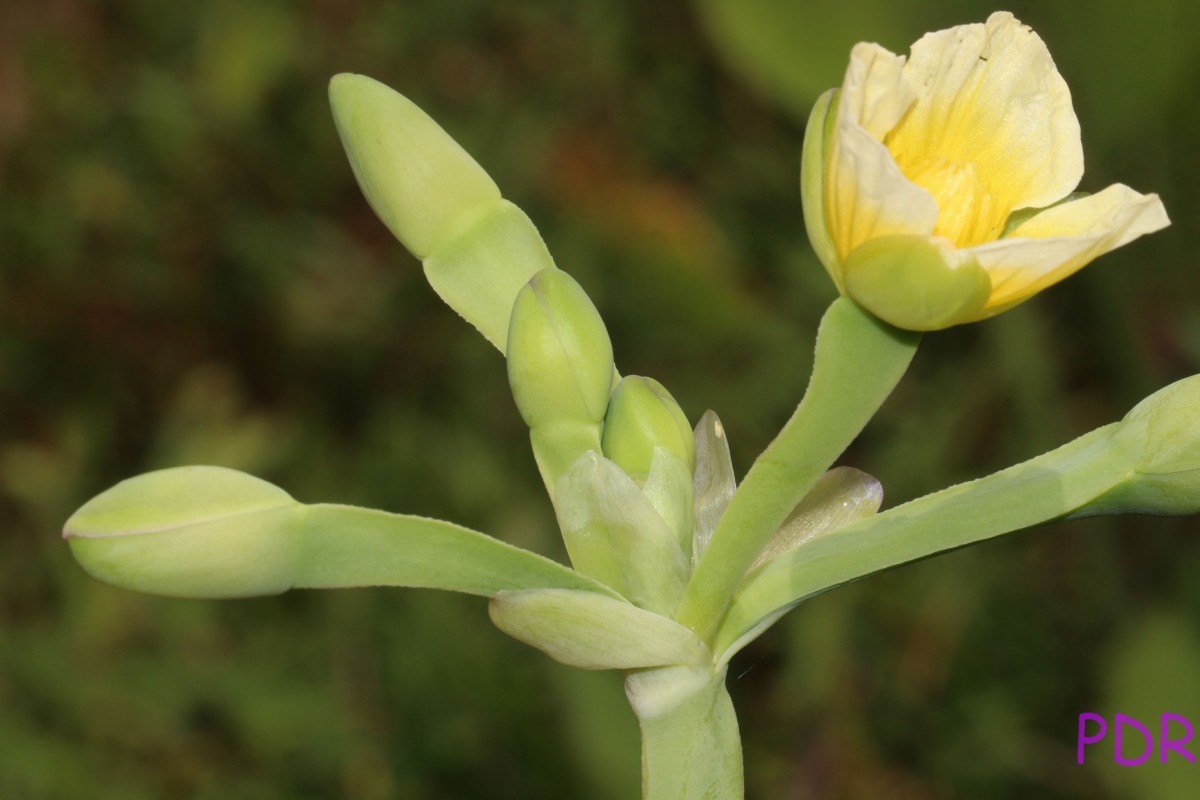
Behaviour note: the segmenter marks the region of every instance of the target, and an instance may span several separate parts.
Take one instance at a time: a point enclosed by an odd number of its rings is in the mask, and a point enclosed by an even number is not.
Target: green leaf
[[[675,665],[704,666],[711,658],[711,653],[690,631],[668,618],[595,593],[556,589],[537,589],[517,592],[501,592],[489,602],[489,613],[496,626],[513,637],[541,650],[562,663],[586,669],[631,669]]]

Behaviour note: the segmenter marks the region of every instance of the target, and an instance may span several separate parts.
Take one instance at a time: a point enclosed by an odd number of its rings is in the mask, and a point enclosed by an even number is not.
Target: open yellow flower
[[[802,175],[806,225],[815,249],[840,290],[888,322],[910,329],[931,330],[989,317],[1013,306],[1080,269],[1097,256],[1170,223],[1159,199],[1117,184],[1091,196],[1072,195],[1084,172],[1080,132],[1068,89],[1041,38],[1007,12],[999,12],[982,24],[965,25],[928,34],[915,43],[908,60],[872,43],[855,45],[842,87],[819,99],[806,135]]]

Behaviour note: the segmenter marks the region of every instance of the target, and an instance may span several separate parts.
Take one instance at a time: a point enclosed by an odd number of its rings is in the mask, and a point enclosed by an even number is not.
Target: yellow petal
[[[1083,174],[1083,161],[1079,126],[1066,85],[1041,38],[1005,11],[991,15],[986,24],[965,25],[928,34],[913,46],[911,58],[904,67],[904,77],[916,90],[915,102],[884,140],[904,174],[930,191],[942,206],[936,234],[949,238],[964,247],[997,238],[1009,214],[1017,208],[1047,206],[1072,192]]]
[[[900,75],[903,59],[876,45],[860,44],[853,49],[840,100],[826,187],[826,222],[839,257],[843,259],[862,242],[874,237],[888,235],[923,235],[931,232],[937,217],[937,204],[929,193],[906,178],[880,139],[883,133],[902,116],[913,94]]]
[[[855,123],[876,139],[882,141],[884,137],[901,119],[916,97],[915,91],[904,75],[905,57],[896,55],[876,44],[860,43],[853,48],[841,93],[839,111],[841,121]]]
[[[1097,257],[1143,235],[1165,228],[1169,223],[1164,207],[1156,194],[1143,195],[1121,184],[1116,184],[1096,194],[1049,208],[1021,224],[1005,239],[971,248],[972,252],[992,279],[992,294],[987,306],[988,315],[1004,310],[1070,275]]]

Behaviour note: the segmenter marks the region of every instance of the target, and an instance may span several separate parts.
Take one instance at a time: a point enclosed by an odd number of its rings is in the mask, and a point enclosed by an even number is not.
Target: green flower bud
[[[304,508],[279,487],[237,471],[215,467],[195,466],[151,472],[122,482],[87,502],[66,523],[63,531],[80,566],[95,577],[113,585],[142,592],[180,597],[217,598],[278,594],[294,584],[300,543],[296,535],[297,511]]]
[[[678,457],[686,464],[689,473],[695,469],[695,443],[691,427],[682,410],[667,390],[658,382],[651,378],[639,376],[625,376],[616,386],[609,401],[602,441],[603,453],[639,483],[644,482],[650,471],[656,447],[661,447]]]
[[[843,274],[847,294],[878,317],[898,327],[913,330],[937,330],[976,318],[990,296],[992,282],[970,251],[956,249],[946,240],[920,236],[891,235],[870,239],[853,250],[844,261]]]
[[[531,429],[548,428],[564,422],[584,422],[597,424],[603,419],[612,383],[614,368],[612,346],[602,319],[582,288],[566,273],[553,268],[536,274],[518,295],[513,307],[508,336],[507,359],[509,382],[520,413]]]
[[[1115,428],[1112,435],[1116,447],[1129,460],[1133,475],[1088,505],[1086,513],[1141,513],[1161,515],[1180,515],[1200,512],[1200,376],[1194,376],[1174,383],[1150,396],[1135,406]]]
[[[484,170],[440,126],[411,101],[381,83],[361,75],[339,74],[330,81],[329,94],[336,126],[361,189],[378,217],[412,253],[422,260],[468,230],[500,202],[500,191]]]
[[[868,474],[846,466],[839,466],[827,471],[796,506],[757,558],[752,568],[767,562],[807,542],[835,531],[851,523],[877,513],[883,501],[883,490],[880,482]]]

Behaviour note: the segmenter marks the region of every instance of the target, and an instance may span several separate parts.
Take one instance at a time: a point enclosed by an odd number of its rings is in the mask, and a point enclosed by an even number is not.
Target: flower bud
[[[546,269],[534,276],[518,295],[513,307],[508,336],[507,359],[509,382],[520,413],[531,429],[541,429],[564,422],[598,423],[603,419],[612,383],[614,367],[611,343],[602,319],[582,288],[566,273],[556,269]]]
[[[761,565],[807,542],[835,531],[851,523],[877,513],[883,501],[883,490],[880,482],[868,474],[850,467],[840,466],[827,471],[796,506],[757,558],[753,566]]]
[[[304,507],[278,487],[244,473],[218,467],[194,466],[156,471],[126,480],[90,500],[65,522],[64,533],[78,562],[93,576],[112,585],[148,593],[180,597],[217,598],[268,595],[286,591],[294,582],[300,539],[297,533],[297,512]]]
[[[919,236],[891,235],[869,239],[849,253],[843,266],[843,278],[847,295],[891,325],[911,330],[938,330],[976,317],[987,301],[991,291],[990,279],[980,266],[976,258],[967,251],[955,249],[948,240]]]
[[[408,99],[384,85],[365,76],[342,73],[330,81],[329,93],[336,127],[360,187],[375,213],[402,243],[422,260],[467,230],[501,201],[499,189],[478,163],[433,120]]]
[[[662,447],[682,460],[690,473],[695,467],[695,443],[691,427],[682,410],[667,390],[656,379],[640,376],[626,376],[618,383],[609,401],[602,441],[604,455],[618,465],[637,482],[644,482],[650,472],[656,447]]]
[[[1131,464],[1133,475],[1088,505],[1089,513],[1141,513],[1161,515],[1180,515],[1200,512],[1200,376],[1194,376],[1174,383],[1150,396],[1135,406],[1115,428],[1113,435],[1115,445]]]

